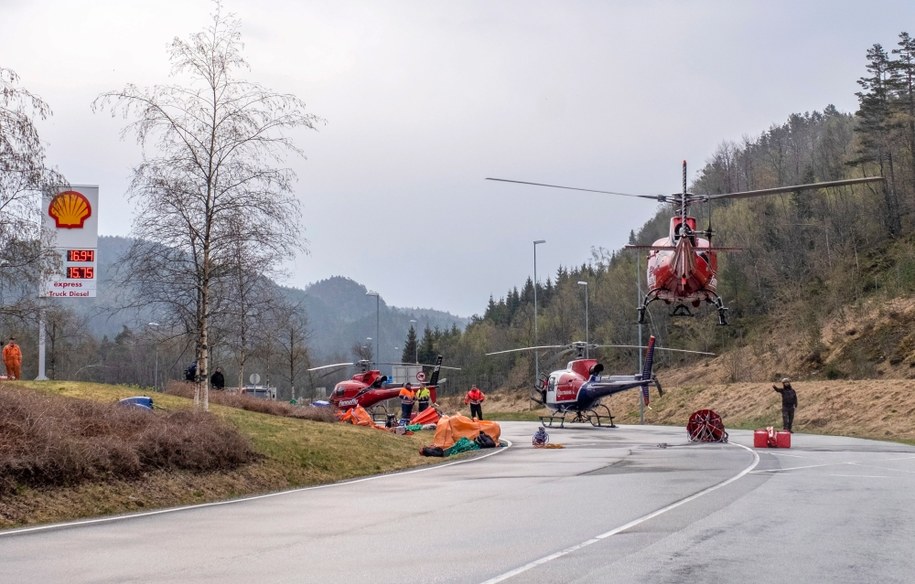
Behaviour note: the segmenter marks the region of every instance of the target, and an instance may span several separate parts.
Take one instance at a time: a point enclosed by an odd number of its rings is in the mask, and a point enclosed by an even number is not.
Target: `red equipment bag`
[[[776,434],[776,447],[781,448],[791,448],[791,433],[787,431],[778,431]]]
[[[777,431],[771,426],[764,429],[758,429],[754,431],[754,447],[759,448],[763,448],[767,447],[774,448],[791,448],[791,433],[787,431]]]

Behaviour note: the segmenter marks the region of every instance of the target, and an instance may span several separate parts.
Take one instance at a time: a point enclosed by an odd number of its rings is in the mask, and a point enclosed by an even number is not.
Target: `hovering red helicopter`
[[[727,309],[717,291],[717,253],[729,248],[713,248],[711,244],[712,230],[710,225],[705,231],[697,230],[696,218],[688,214],[689,206],[696,202],[707,203],[714,199],[743,198],[880,181],[883,177],[871,177],[832,181],[729,193],[696,195],[687,191],[687,168],[685,160],[683,166],[683,192],[669,195],[632,194],[496,178],[486,179],[498,181],[650,199],[660,202],[673,204],[677,213],[671,218],[668,237],[655,241],[651,246],[629,245],[625,247],[649,249],[647,268],[647,291],[638,308],[638,324],[644,323],[647,306],[655,300],[661,300],[668,304],[675,304],[671,316],[692,316],[688,304],[698,308],[703,301],[713,305],[717,308],[719,325],[727,325]]]
[[[661,385],[652,373],[653,360],[655,349],[655,336],[650,336],[647,347],[631,345],[601,345],[578,342],[567,345],[549,345],[492,352],[486,355],[494,355],[520,351],[553,348],[565,348],[577,351],[576,358],[568,362],[566,368],[550,373],[544,385],[538,388],[532,399],[536,402],[549,408],[552,413],[548,416],[541,416],[541,423],[551,426],[558,421],[563,428],[567,414],[571,414],[570,422],[589,422],[594,426],[604,426],[604,420],[609,421],[609,427],[615,428],[610,410],[601,400],[605,397],[634,388],[641,388],[644,404],[649,404],[649,386],[657,387],[659,396],[664,394]],[[602,375],[604,367],[598,360],[584,357],[585,349],[606,347],[647,349],[641,373],[629,375]],[[656,348],[661,350],[714,355],[706,352]]]
[[[341,410],[348,410],[358,405],[368,410],[378,406],[382,406],[384,401],[398,396],[403,384],[392,385],[387,383],[388,377],[382,374],[380,370],[368,369],[371,363],[365,359],[354,364],[360,367],[361,371],[355,374],[349,379],[337,383],[334,388],[328,400],[330,404]],[[430,391],[432,404],[436,401],[436,389],[439,382],[439,375],[442,368],[442,356],[438,355],[427,385]],[[339,363],[308,369],[308,372],[354,365],[353,363]]]

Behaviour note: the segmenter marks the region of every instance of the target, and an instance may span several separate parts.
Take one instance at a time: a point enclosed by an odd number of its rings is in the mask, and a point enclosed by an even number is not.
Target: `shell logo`
[[[55,219],[57,228],[83,228],[86,219],[90,217],[92,213],[90,202],[84,195],[76,191],[64,191],[55,196],[51,201],[48,210],[49,216]]]

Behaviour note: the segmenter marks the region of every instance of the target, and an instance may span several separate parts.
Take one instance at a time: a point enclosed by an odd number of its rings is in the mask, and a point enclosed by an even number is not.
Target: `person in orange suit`
[[[482,403],[486,398],[484,393],[474,384],[465,396],[464,403],[470,405],[471,418],[478,420],[483,420]]]
[[[399,392],[399,397],[401,401],[401,420],[404,425],[408,425],[412,415],[413,406],[415,401],[416,395],[411,383],[408,382]]]
[[[2,353],[8,379],[21,379],[21,366],[22,356],[20,347],[16,343],[14,337],[10,337],[8,344],[3,349]]]

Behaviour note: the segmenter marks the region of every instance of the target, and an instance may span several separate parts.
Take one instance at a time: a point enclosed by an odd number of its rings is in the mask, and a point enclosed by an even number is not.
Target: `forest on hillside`
[[[669,307],[659,302],[649,306],[645,325],[636,325],[636,309],[644,292],[645,251],[592,248],[592,257],[533,282],[531,278],[490,301],[483,315],[474,316],[466,327],[429,325],[422,317],[385,306],[382,335],[405,362],[430,362],[440,353],[450,367],[442,392],[459,393],[475,382],[487,389],[532,387],[537,359],[541,373],[563,364],[570,353],[554,349],[486,355],[493,352],[539,345],[564,346],[584,339],[597,344],[639,345],[654,334],[661,347],[719,352],[752,345],[772,334],[772,322],[787,322],[806,334],[811,352],[818,346],[822,321],[830,314],[875,296],[891,297],[911,294],[915,285],[913,238],[915,199],[915,40],[901,32],[896,46],[888,50],[877,44],[867,50],[867,66],[859,79],[858,110],[848,114],[828,105],[821,111],[795,113],[758,136],[720,143],[687,187],[691,193],[715,194],[866,176],[884,176],[884,182],[717,202],[693,208],[701,226],[715,232],[715,247],[734,249],[719,254],[718,291],[728,306],[730,326],[718,326],[712,310],[703,306],[693,318],[670,317]],[[281,395],[312,396],[316,387],[332,385],[333,379],[306,372],[315,354],[312,325],[333,326],[322,308],[311,309],[267,278],[267,271],[242,280],[228,260],[208,309],[209,363],[223,365],[229,376],[256,368],[269,380],[279,380]],[[176,309],[166,328],[164,320],[144,318],[138,328],[124,328],[111,337],[88,334],[86,319],[59,305],[47,313],[51,370],[80,379],[144,385],[164,379],[161,367],[180,368],[193,356],[199,333],[193,299],[195,287],[188,285],[179,297],[168,285],[156,289],[159,303]],[[35,329],[38,311],[29,284],[2,269],[0,332]],[[662,204],[653,218],[630,235],[630,243],[645,246],[667,235],[672,208]],[[639,359],[634,349],[609,349],[596,352],[611,372],[632,373]],[[377,327],[380,301],[358,291],[359,314],[352,318]],[[372,343],[360,340],[334,357],[342,361],[374,358]],[[23,244],[9,221],[0,230],[8,244],[0,248],[0,266]],[[659,366],[668,367],[702,358],[678,353],[662,353]],[[148,306],[149,286],[145,298],[120,298],[120,306]],[[120,290],[127,296],[132,275],[125,273]],[[865,365],[846,374],[865,376]]]
[[[713,309],[703,307],[694,318],[670,317],[670,307],[659,302],[650,306],[644,326],[636,325],[636,308],[643,293],[645,260],[643,251],[594,248],[590,262],[563,268],[536,284],[537,339],[534,335],[534,282],[530,279],[497,299],[491,298],[484,316],[475,318],[461,336],[442,338],[437,348],[461,366],[461,387],[474,380],[488,387],[531,387],[535,375],[533,351],[486,356],[488,352],[538,345],[562,345],[583,340],[601,344],[638,344],[654,334],[662,347],[719,352],[764,341],[775,321],[785,321],[805,333],[811,352],[818,346],[822,322],[827,316],[876,294],[891,297],[911,294],[915,286],[915,250],[912,246],[915,202],[915,40],[901,32],[897,46],[888,51],[878,44],[867,50],[867,68],[858,81],[859,110],[846,114],[829,105],[820,112],[795,113],[758,136],[722,142],[688,187],[690,193],[717,194],[868,176],[885,176],[884,182],[742,199],[723,199],[696,209],[700,225],[715,232],[715,247],[734,250],[719,253],[718,291],[728,306],[730,326],[718,326]],[[667,234],[672,208],[662,205],[653,219],[629,237],[632,244],[648,245]],[[633,350],[609,348],[598,353],[610,372],[632,373],[639,359]],[[546,349],[539,351],[540,372],[564,363],[569,353]],[[660,354],[661,367],[703,358],[676,353]],[[854,376],[867,376],[866,368],[845,372]],[[739,364],[734,364],[734,379],[739,378]]]

